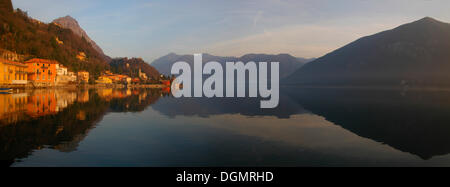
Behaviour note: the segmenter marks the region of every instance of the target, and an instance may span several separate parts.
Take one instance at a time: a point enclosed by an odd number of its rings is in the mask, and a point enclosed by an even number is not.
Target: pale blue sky
[[[450,22],[450,1],[446,0],[220,0],[166,0],[162,1],[144,0],[13,0],[14,7],[28,11],[29,15],[44,22],[49,22],[58,17],[69,15],[75,18],[91,37],[109,56],[116,57],[120,56],[141,57],[149,62],[170,52],[189,54],[203,52],[225,56],[238,56],[248,53],[267,53],[271,54],[288,53],[300,57],[319,57],[360,37],[395,27],[401,24],[413,21],[426,16],[430,16],[445,22]]]

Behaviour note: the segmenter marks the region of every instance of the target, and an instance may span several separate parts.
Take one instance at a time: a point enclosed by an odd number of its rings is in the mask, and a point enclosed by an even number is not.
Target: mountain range
[[[365,37],[359,39],[349,44],[311,62],[307,64],[282,81],[284,83],[302,85],[327,86],[413,86],[421,87],[450,86],[450,24],[439,21],[429,17],[426,17],[417,21],[403,25],[396,28]]]
[[[282,84],[321,86],[402,86],[431,87],[450,86],[450,24],[428,17],[385,31],[369,36],[363,37],[317,59],[307,59],[294,57],[288,54],[269,55],[265,54],[249,54],[239,57],[226,57],[203,54],[203,62],[216,61],[220,63],[241,61],[245,63],[250,61],[259,62],[280,62],[280,76]],[[48,24],[43,23],[28,16],[26,12],[19,9],[14,11],[11,0],[0,0],[0,56],[9,56],[17,59],[42,58],[56,60],[68,67],[73,71],[86,70],[90,72],[95,76],[106,70],[134,73],[140,69],[151,77],[157,77],[160,73],[170,75],[171,66],[176,62],[184,61],[193,66],[193,55],[180,55],[171,53],[153,61],[150,65],[141,59],[135,58],[119,58],[113,59],[104,54],[102,49],[94,42],[80,26],[76,20],[69,16],[59,18]],[[120,68],[129,63],[133,64],[132,69],[126,70]],[[80,54],[84,58],[79,58]]]
[[[214,61],[221,63],[225,67],[225,62],[236,62],[241,61],[245,63],[250,61],[259,62],[280,62],[280,78],[284,78],[288,76],[295,71],[313,59],[297,58],[287,54],[270,55],[264,54],[247,54],[241,57],[228,57],[216,56],[208,54],[203,54],[203,63]],[[170,53],[153,61],[151,65],[155,67],[161,74],[170,75],[171,68],[173,64],[179,61],[183,61],[188,63],[192,68],[194,59],[193,55],[179,55],[174,53]]]

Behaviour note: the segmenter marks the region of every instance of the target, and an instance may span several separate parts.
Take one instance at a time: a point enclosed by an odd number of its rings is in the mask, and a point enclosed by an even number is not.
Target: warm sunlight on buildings
[[[86,59],[86,54],[83,52],[81,52],[75,57],[81,61],[85,61]]]
[[[42,84],[54,84],[56,76],[56,66],[58,63],[57,61],[42,59],[35,58],[25,62],[28,66],[28,72],[29,74],[27,79],[33,83]]]
[[[110,77],[105,76],[101,76],[97,79],[99,80],[94,81],[98,84],[111,84],[113,83],[112,79],[108,78]]]
[[[27,84],[27,78],[28,80],[26,68],[27,70],[27,65],[22,63],[16,62],[11,61],[3,59],[0,59],[0,84]]]
[[[89,72],[85,71],[82,71],[78,72],[78,79],[80,82],[87,83],[89,82]]]

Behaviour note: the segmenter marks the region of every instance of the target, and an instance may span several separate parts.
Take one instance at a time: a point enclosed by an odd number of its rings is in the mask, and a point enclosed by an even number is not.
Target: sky
[[[207,53],[220,56],[241,56],[248,53],[260,53],[273,54],[288,53],[294,56],[307,58],[320,57],[361,37],[394,28],[400,25],[420,19],[427,16],[446,22],[450,22],[450,1],[444,0],[286,0],[128,0],[12,0],[14,7],[27,11],[31,17],[46,22],[68,15],[74,17],[93,40],[111,57],[140,57],[148,62],[172,52],[179,54]]]

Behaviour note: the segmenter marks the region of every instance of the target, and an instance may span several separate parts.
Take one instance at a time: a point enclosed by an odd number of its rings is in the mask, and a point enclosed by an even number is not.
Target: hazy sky
[[[27,11],[30,16],[45,22],[50,22],[55,18],[70,15],[75,18],[94,41],[104,50],[107,55],[114,57],[124,56],[133,57],[141,57],[149,62],[170,52],[182,54],[189,54],[203,52],[224,56],[240,56],[247,53],[266,53],[270,54],[287,53],[300,57],[319,57],[350,42],[363,36],[373,34],[426,16],[430,16],[445,22],[450,22],[450,0],[219,0],[167,0],[161,1],[147,0],[13,0],[14,7]]]

